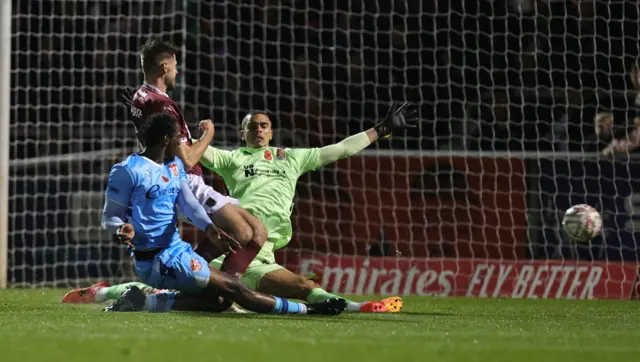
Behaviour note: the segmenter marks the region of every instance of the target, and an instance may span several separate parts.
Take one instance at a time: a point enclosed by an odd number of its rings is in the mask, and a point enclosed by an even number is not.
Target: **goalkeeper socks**
[[[307,314],[307,306],[304,304],[290,301],[286,299],[278,297],[274,297],[275,301],[275,306],[271,313],[280,314]]]
[[[261,246],[253,241],[249,241],[242,249],[238,250],[234,253],[230,253],[226,256],[220,269],[220,270],[238,278],[242,275],[261,249]]]
[[[347,299],[340,296],[333,294],[330,293],[321,288],[314,288],[307,296],[306,298],[307,302],[312,303],[316,303],[324,301],[328,299],[336,298]],[[350,303],[349,299],[346,301]]]
[[[324,301],[328,299],[337,298],[341,298],[346,300],[348,304],[347,305],[347,311],[359,311],[364,304],[360,302],[354,302],[342,297],[328,292],[321,288],[314,288],[308,295],[306,299],[310,303],[316,303]]]
[[[119,299],[124,292],[126,291],[129,286],[137,286],[140,290],[145,290],[145,288],[149,288],[148,286],[142,283],[138,282],[129,282],[131,283],[120,284],[105,288],[100,288],[96,293],[95,302],[102,302],[106,300],[112,300]]]
[[[145,303],[142,310],[150,312],[169,312],[173,307],[176,298],[177,292],[166,292],[164,293],[147,295]]]
[[[348,301],[347,307],[346,310],[352,312],[356,312],[360,311],[361,307],[366,303],[364,302],[358,302]]]

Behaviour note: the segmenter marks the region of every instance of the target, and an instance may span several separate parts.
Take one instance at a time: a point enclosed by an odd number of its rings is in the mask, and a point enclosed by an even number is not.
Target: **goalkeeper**
[[[355,154],[380,138],[390,137],[393,130],[415,127],[418,111],[410,108],[406,102],[399,107],[395,101],[388,111],[385,119],[373,128],[349,137],[338,143],[320,148],[302,149],[286,149],[269,146],[273,136],[271,119],[266,112],[258,112],[247,115],[242,122],[241,136],[246,146],[233,151],[227,151],[208,146],[200,160],[203,166],[215,172],[223,178],[231,196],[240,200],[240,205],[263,222],[268,230],[268,240],[242,276],[244,285],[261,292],[288,298],[302,299],[312,303],[337,297],[324,290],[317,284],[304,276],[298,275],[276,263],[274,251],[287,245],[292,235],[292,227],[290,219],[297,180],[303,174]],[[89,288],[73,290],[62,299],[67,302],[101,301],[107,298],[117,298],[125,289],[124,285],[107,288],[99,284]],[[402,298],[392,297],[380,301],[358,302],[348,301],[347,310],[365,312],[396,312],[402,308]],[[195,250],[203,256],[211,252],[209,244],[202,244]],[[223,261],[223,256],[211,262],[218,268]]]

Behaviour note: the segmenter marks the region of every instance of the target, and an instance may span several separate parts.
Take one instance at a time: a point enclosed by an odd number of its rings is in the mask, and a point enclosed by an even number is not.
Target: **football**
[[[571,207],[565,212],[562,223],[563,229],[573,241],[582,242],[590,241],[600,233],[602,225],[602,220],[598,211],[594,208],[586,204],[579,204]]]

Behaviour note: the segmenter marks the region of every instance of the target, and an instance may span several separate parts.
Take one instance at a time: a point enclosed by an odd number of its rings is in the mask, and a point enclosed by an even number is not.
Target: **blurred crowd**
[[[183,107],[189,122],[211,117],[217,126],[217,143],[236,145],[240,118],[251,109],[265,109],[278,114],[279,143],[291,146],[316,146],[333,142],[369,126],[382,117],[391,99],[413,101],[421,106],[420,132],[381,143],[376,147],[433,150],[601,150],[626,149],[635,138],[634,100],[638,82],[630,75],[639,55],[639,7],[635,1],[537,0],[436,0],[414,1],[384,0],[108,0],[14,0],[12,69],[12,139],[21,145],[13,148],[13,158],[134,146],[133,131],[117,98],[119,88],[141,84],[138,48],[150,35],[162,35],[183,48],[178,86],[171,94]]]

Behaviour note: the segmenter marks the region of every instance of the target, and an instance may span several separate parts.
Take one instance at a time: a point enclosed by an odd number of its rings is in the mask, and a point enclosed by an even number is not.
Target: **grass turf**
[[[99,305],[64,305],[59,302],[65,291],[46,289],[0,291],[0,360],[4,362],[33,361],[92,361],[216,361],[295,362],[336,361],[347,362],[470,361],[492,362],[499,361],[581,361],[640,361],[640,314],[638,302],[469,299],[406,298],[404,312],[396,314],[364,314],[346,313],[337,317],[324,317],[187,313],[102,313]]]

